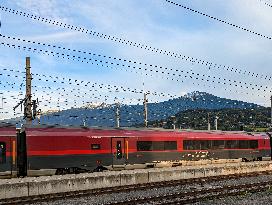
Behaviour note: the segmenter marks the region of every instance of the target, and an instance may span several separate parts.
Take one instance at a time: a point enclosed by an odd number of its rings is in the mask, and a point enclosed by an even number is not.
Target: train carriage
[[[16,131],[15,127],[0,127],[0,153],[1,157],[0,172],[13,170],[21,163],[26,164],[28,170],[47,169],[56,169],[59,174],[99,169],[109,166],[129,164],[150,163],[161,161],[195,160],[204,159],[232,159],[241,158],[245,161],[256,160],[262,160],[263,157],[269,157],[271,152],[269,135],[260,133],[254,134],[238,132],[207,131],[148,129],[124,128],[113,129],[91,128],[46,127],[28,127],[24,128],[24,132],[26,140],[25,161],[18,161],[23,155],[23,151],[19,149],[18,143],[20,139],[20,135],[16,136]]]
[[[259,133],[254,134],[242,132],[216,132],[205,132],[197,133],[193,132],[187,133],[183,140],[183,153],[189,155],[191,159],[194,157],[199,158],[200,154],[197,153],[202,153],[202,157],[206,154],[207,158],[218,159],[234,159],[241,158],[245,161],[258,160],[262,160],[262,157],[270,157],[270,139],[268,135]]]

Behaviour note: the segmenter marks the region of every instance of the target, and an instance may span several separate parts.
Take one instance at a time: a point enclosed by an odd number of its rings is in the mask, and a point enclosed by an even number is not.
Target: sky
[[[272,40],[242,30],[222,23],[169,3],[164,0],[81,0],[74,1],[63,0],[1,0],[1,6],[75,26],[99,33],[98,36],[61,27],[1,10],[0,63],[0,119],[17,116],[22,113],[19,107],[14,113],[12,109],[24,96],[24,79],[25,57],[29,56],[31,60],[31,72],[39,75],[33,75],[33,99],[38,98],[40,108],[44,111],[58,109],[62,110],[74,107],[80,107],[88,103],[94,104],[103,102],[110,103],[116,102],[132,104],[142,104],[143,94],[128,91],[134,89],[166,94],[165,96],[148,94],[149,102],[158,102],[168,100],[171,96],[178,97],[190,92],[197,91],[207,92],[220,97],[251,102],[266,106],[270,105],[272,69],[271,68]],[[272,0],[173,0],[177,3],[209,15],[267,36],[272,38],[272,6]],[[173,56],[145,49],[133,45],[135,43],[173,53]],[[112,37],[125,40],[131,45],[112,40]],[[199,60],[212,63],[212,65],[202,65]],[[198,60],[188,61],[187,56]],[[234,69],[230,71],[226,70],[227,66]],[[10,39],[6,37],[12,37],[21,41]],[[30,41],[30,43],[23,42],[22,39]],[[104,35],[111,36],[108,40]],[[59,50],[53,46],[62,47]],[[182,59],[179,55],[187,57]],[[38,42],[46,45],[39,45]],[[119,87],[118,91],[115,86]]]

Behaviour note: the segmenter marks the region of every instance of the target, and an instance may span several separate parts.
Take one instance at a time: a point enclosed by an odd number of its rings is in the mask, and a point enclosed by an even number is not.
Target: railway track
[[[263,172],[257,172],[238,174],[218,176],[199,178],[185,179],[181,180],[160,182],[144,184],[123,186],[107,188],[99,189],[93,189],[81,191],[75,191],[53,194],[39,195],[37,196],[23,197],[0,200],[0,205],[32,203],[53,200],[51,201],[67,198],[72,198],[84,196],[98,195],[107,194],[117,193],[124,192],[122,193],[138,190],[145,190],[163,187],[168,187],[184,185],[193,184],[197,185],[198,184],[202,185],[211,182],[218,181],[222,181],[234,179],[247,178],[254,177],[262,175],[272,175],[272,171],[267,171]],[[185,192],[181,193],[176,193],[179,194],[181,199],[184,194],[187,196],[200,194],[198,192],[202,193],[201,189],[200,191]],[[203,195],[206,192],[219,191],[223,189],[228,189],[228,187],[215,189],[207,190],[203,190]],[[140,203],[141,199],[135,200],[136,201],[131,200],[130,204],[135,204]],[[121,202],[111,203],[116,205],[119,204],[127,204],[127,200],[126,202]],[[164,198],[158,197],[154,197],[154,203],[156,200],[156,198],[160,201]],[[144,198],[141,200],[145,201],[148,200],[152,200],[152,198]],[[272,185],[272,181],[270,182],[266,182],[266,186]],[[170,198],[174,198],[176,194],[172,195],[169,195]],[[197,198],[192,197],[192,201]],[[162,197],[168,198],[168,196],[164,196]],[[231,190],[234,187],[230,187]],[[208,197],[214,195],[209,195]]]
[[[271,189],[272,181],[265,181],[267,182],[263,182],[248,184],[237,185],[229,186],[225,186],[218,188],[214,188],[204,189],[188,192],[182,192],[171,194],[164,195],[160,196],[146,197],[129,200],[117,202],[109,203],[105,205],[125,205],[129,204],[132,205],[149,204],[156,205],[154,204],[163,205],[171,205],[186,204],[193,203],[198,201],[216,198],[242,194],[248,192],[255,192],[264,191],[270,189]]]

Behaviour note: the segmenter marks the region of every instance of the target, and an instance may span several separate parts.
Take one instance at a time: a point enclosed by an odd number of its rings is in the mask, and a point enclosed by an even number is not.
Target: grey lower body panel
[[[111,165],[112,163],[112,155],[110,154],[98,154],[94,155],[74,155],[52,156],[32,156],[28,158],[28,169],[51,169],[66,168],[70,168],[75,167],[83,169],[91,170],[95,168],[100,165]]]
[[[258,159],[256,158],[265,157],[270,157],[270,150],[259,150],[261,151],[255,150],[210,150],[206,151],[194,151],[172,152],[140,152],[129,154],[129,156],[128,163],[132,164],[137,163],[146,163],[156,161],[164,161],[189,160],[191,161],[205,159],[232,159],[245,158],[249,160]]]
[[[1,164],[0,165],[0,172],[12,171],[13,168],[14,170],[12,163],[12,158],[10,157],[6,157],[6,159],[5,163]]]
[[[214,159],[230,159],[245,158],[250,160],[255,159],[262,157],[270,157],[270,150],[210,150],[206,151],[194,151],[172,152],[141,152],[129,153],[128,157],[125,154],[119,162],[118,159],[113,159],[113,154],[106,154],[84,155],[73,155],[51,156],[29,156],[27,161],[28,169],[30,170],[47,169],[70,168],[75,167],[88,170],[92,170],[100,165],[107,166],[120,164],[124,163],[128,164],[132,164],[151,163],[155,161],[166,161],[189,160]],[[8,156],[5,164],[0,164],[0,172],[8,171],[12,170],[11,158]]]

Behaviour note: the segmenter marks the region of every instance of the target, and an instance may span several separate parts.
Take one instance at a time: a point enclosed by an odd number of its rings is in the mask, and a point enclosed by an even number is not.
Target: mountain
[[[237,130],[254,131],[262,131],[260,132],[268,131],[270,126],[270,120],[271,108],[259,107],[257,108],[245,109],[241,109],[237,108],[231,109],[227,108],[223,109],[204,109],[188,110],[176,113],[175,117],[169,117],[166,119],[149,122],[149,127],[162,127],[168,129],[178,128],[185,129],[208,130],[208,122],[210,123],[210,127],[213,131],[215,128],[215,122],[217,118],[217,126],[218,130],[239,131]]]
[[[186,110],[206,110],[235,109],[251,109],[262,108],[259,105],[230,99],[221,98],[208,93],[196,91],[181,97],[158,103],[148,103],[148,121],[158,121],[169,118],[169,117]],[[40,117],[41,124],[47,124],[51,125],[55,124],[64,125],[77,125],[114,127],[115,125],[115,115],[116,105],[101,104],[99,105],[87,105],[81,108],[75,108],[48,114]],[[123,104],[119,105],[120,115],[120,126],[125,127],[139,125],[143,124],[143,105],[128,105]],[[37,123],[36,119],[35,123]]]

